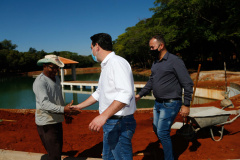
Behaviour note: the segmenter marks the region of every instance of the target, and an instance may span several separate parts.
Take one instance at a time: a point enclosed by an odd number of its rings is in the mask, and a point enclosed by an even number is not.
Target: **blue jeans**
[[[159,104],[156,100],[154,105],[153,114],[154,118],[153,119],[153,129],[155,133],[158,137],[163,147],[164,155],[164,159],[167,160],[174,160],[173,152],[172,148],[172,144],[170,134],[172,124],[178,113],[182,104],[182,101],[180,100],[174,100],[173,102],[169,103],[164,103],[166,102],[160,103]]]
[[[131,140],[135,131],[136,126],[136,122],[133,115],[128,115],[130,116],[126,116],[121,119],[108,119],[106,123],[104,124],[103,129],[104,134],[103,137],[103,154],[102,152],[103,157],[101,157],[105,160],[131,160],[133,159],[132,150],[132,145]]]

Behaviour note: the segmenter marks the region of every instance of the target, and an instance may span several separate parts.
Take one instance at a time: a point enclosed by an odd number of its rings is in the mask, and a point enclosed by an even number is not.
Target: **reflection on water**
[[[5,78],[0,78],[0,108],[20,109],[24,108],[25,109],[30,109],[35,108],[35,97],[32,90],[32,85],[34,80],[33,78],[25,77],[3,77]]]
[[[1,77],[0,80],[0,108],[17,109],[35,109],[35,96],[32,90],[32,86],[35,79],[31,77],[24,77],[17,76],[13,77]],[[77,104],[85,100],[90,96],[91,92],[91,88],[86,87],[81,94],[80,92],[79,94],[80,88],[75,87],[73,91],[69,91],[70,88],[65,87],[67,88],[64,88],[63,95],[65,99],[66,104],[71,102],[71,100],[74,100],[74,104]],[[99,73],[95,74],[83,74],[77,75],[77,80],[84,81],[98,81],[98,79],[100,75]],[[137,108],[152,108],[154,104],[154,100],[144,99],[140,99],[137,104]],[[195,97],[194,102],[194,104],[206,103],[215,100],[204,99]],[[138,76],[134,75],[134,81],[147,81],[149,77],[142,76]],[[95,104],[85,109],[91,110],[95,110],[98,109],[98,103]],[[71,76],[65,76],[65,80],[71,80]]]

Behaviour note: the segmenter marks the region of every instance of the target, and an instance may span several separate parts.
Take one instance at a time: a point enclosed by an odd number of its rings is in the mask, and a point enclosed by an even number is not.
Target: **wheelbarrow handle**
[[[237,116],[236,116],[232,119],[228,121],[218,124],[216,125],[223,125],[231,123],[237,119],[240,115],[239,113]]]

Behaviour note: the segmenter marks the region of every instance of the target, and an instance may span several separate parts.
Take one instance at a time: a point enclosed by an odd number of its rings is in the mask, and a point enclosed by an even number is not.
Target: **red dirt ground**
[[[213,141],[210,135],[209,128],[201,128],[196,134],[196,140],[189,141],[176,134],[176,129],[172,129],[171,135],[174,151],[179,160],[194,160],[207,159],[211,160],[228,159],[240,159],[240,126],[239,128],[240,118],[235,121],[225,126],[224,135],[222,140],[218,142]],[[42,145],[39,137],[37,131],[34,118],[34,110],[30,110],[0,109],[0,119],[4,119],[4,121],[0,122],[0,147],[1,149],[31,152],[46,153],[46,152]],[[72,124],[67,124],[63,123],[64,139],[63,154],[65,155],[77,157],[101,157],[102,145],[102,130],[98,133],[93,133],[88,130],[88,125],[94,117],[98,115],[98,111],[85,111],[87,110],[81,112],[78,116],[75,116]],[[132,141],[133,145],[134,160],[148,160],[163,159],[163,152],[162,147],[152,129],[152,112],[151,108],[146,110],[137,110],[134,116],[137,122],[137,127]],[[216,83],[216,80],[206,81],[204,86],[203,80],[199,80],[201,87],[211,88],[214,87],[219,83],[219,87],[216,89],[222,89],[221,87],[225,84],[223,80]],[[220,108],[220,101],[217,101],[206,104],[198,105],[193,105],[193,107],[198,106],[215,106]],[[236,109],[240,107],[239,95],[231,99]],[[178,115],[176,121],[181,122],[182,118]],[[6,121],[8,120],[15,120],[13,121]]]

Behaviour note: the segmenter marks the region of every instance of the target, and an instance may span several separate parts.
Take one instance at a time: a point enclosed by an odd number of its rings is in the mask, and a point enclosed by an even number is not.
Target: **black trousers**
[[[52,124],[48,125],[40,126],[37,125],[37,129],[42,142],[48,154],[48,160],[61,160],[62,149],[63,143],[63,134],[62,123],[58,123],[56,124]]]

